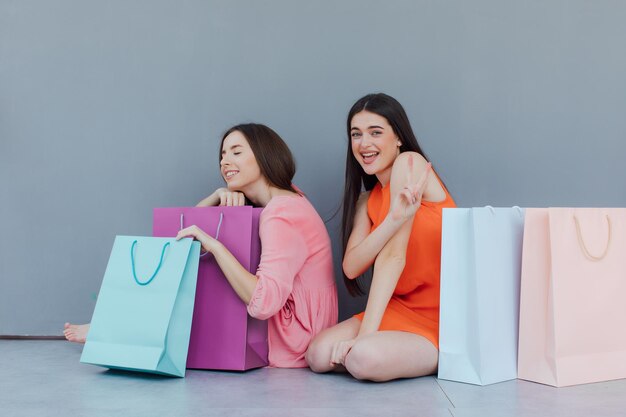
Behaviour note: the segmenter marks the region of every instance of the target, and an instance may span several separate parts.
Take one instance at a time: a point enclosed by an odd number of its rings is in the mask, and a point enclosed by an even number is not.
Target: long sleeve
[[[247,308],[250,316],[260,319],[267,319],[278,313],[283,307],[292,291],[294,279],[303,266],[308,256],[308,250],[298,225],[291,224],[289,220],[277,213],[272,212],[266,213],[264,212],[261,217],[259,233],[262,247],[261,259],[256,275],[258,280],[250,302]]]

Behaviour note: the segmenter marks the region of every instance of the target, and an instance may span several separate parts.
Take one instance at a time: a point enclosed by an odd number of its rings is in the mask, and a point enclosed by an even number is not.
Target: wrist
[[[197,204],[196,207],[206,207],[215,206],[219,204],[219,196],[216,196],[216,192],[214,192],[214,193],[206,197]],[[217,199],[217,204],[216,202]]]
[[[364,328],[364,326],[361,326],[360,330],[354,338],[354,340],[356,340],[364,336],[371,334],[375,332],[375,330],[372,330]]]
[[[209,197],[209,205],[212,206],[218,206],[220,203],[220,190],[219,188],[213,192]]]
[[[206,243],[205,242],[205,246],[209,252],[213,253],[214,255],[225,249],[225,248],[222,243],[215,239],[208,239]]]
[[[362,337],[376,332],[378,327],[374,328],[372,327],[371,323],[368,323],[369,320],[366,319],[366,317],[363,317],[363,321],[356,336],[355,335],[355,339],[361,338]]]
[[[407,219],[402,217],[398,218],[394,217],[391,213],[391,210],[386,216],[382,223],[384,223],[388,225],[388,227],[392,228],[394,231],[400,229],[401,226],[405,223]]]

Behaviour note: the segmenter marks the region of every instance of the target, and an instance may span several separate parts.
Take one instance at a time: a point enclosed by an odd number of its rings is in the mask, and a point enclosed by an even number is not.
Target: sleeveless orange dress
[[[456,208],[455,202],[437,177],[445,192],[446,198],[439,202],[422,201],[421,206],[415,215],[407,248],[407,253],[405,266],[383,316],[379,330],[405,331],[426,337],[438,350],[440,290],[440,273],[442,218],[442,208]],[[371,192],[367,204],[368,215],[372,223],[372,231],[382,223],[390,208],[390,186],[383,187],[378,182]],[[354,316],[363,320],[364,312]]]

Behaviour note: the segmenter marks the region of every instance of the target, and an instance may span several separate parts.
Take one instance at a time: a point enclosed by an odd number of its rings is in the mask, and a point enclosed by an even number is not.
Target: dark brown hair
[[[347,122],[347,128],[348,144],[346,161],[345,182],[343,201],[342,232],[343,256],[345,256],[348,240],[352,231],[354,219],[356,212],[356,203],[362,190],[372,190],[378,181],[376,176],[366,174],[352,153],[351,146],[351,121],[356,114],[365,111],[374,113],[385,118],[401,142],[400,152],[412,151],[421,154],[424,158],[428,159],[420,147],[411,127],[407,114],[399,102],[392,97],[382,93],[365,95],[353,105],[348,115]],[[355,279],[350,279],[343,273],[344,282],[349,292],[352,296],[364,295],[364,291],[360,282],[363,275]]]
[[[276,132],[267,126],[260,124],[248,123],[234,126],[227,130],[223,135],[220,146],[220,162],[221,160],[221,152],[225,138],[230,134],[236,131],[240,132],[246,139],[252,151],[259,166],[261,174],[267,179],[270,184],[280,189],[294,192],[300,194],[292,185],[292,181],[296,171],[296,165],[292,154],[286,143],[282,139]]]

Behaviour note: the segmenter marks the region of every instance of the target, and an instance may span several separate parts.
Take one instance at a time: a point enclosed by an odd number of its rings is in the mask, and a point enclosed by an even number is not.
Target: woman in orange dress
[[[320,333],[309,346],[306,357],[309,365],[314,372],[346,371],[358,379],[380,381],[429,375],[436,371],[438,360],[439,294],[441,243],[442,208],[456,205],[426,159],[411,128],[408,118],[400,103],[388,95],[380,93],[367,95],[356,102],[349,113],[347,129],[350,142],[347,155],[346,182],[343,203],[343,262],[344,280],[350,293],[356,295],[364,293],[357,279],[372,267],[373,273],[366,308],[364,312]]]

